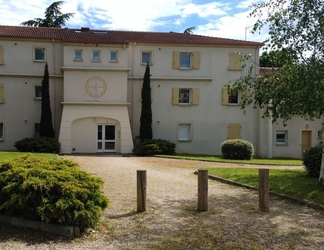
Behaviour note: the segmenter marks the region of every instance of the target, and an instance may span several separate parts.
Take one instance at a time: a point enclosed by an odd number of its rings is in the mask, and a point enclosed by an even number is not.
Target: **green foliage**
[[[323,148],[323,145],[319,145],[312,147],[305,150],[302,157],[303,163],[309,176],[317,177],[318,178],[320,174],[321,164]]]
[[[27,219],[40,220],[49,223],[57,223],[67,225],[78,226],[82,230],[89,227],[93,227],[99,220],[101,215],[101,211],[108,206],[109,201],[102,192],[103,180],[97,177],[92,176],[86,172],[79,169],[74,162],[65,160],[50,160],[29,156],[22,156],[12,160],[0,163],[0,213],[15,216],[22,217]]]
[[[61,147],[60,142],[56,141],[58,140],[54,138],[42,137],[36,137],[32,138],[25,138],[21,140],[16,142],[14,145],[17,149],[18,151],[23,152],[28,152],[47,153],[56,153],[56,154],[60,153],[61,149]]]
[[[279,68],[283,66],[285,64],[290,64],[296,62],[297,62],[297,57],[294,53],[293,51],[288,51],[285,49],[280,49],[282,50],[274,51],[269,51],[271,52],[265,51],[263,52],[259,59],[259,66],[262,67],[270,67]]]
[[[133,149],[133,153],[138,156],[149,156],[158,154],[165,155],[173,155],[175,152],[175,148],[177,146],[173,143],[166,140],[154,139],[150,139],[152,140],[146,140],[142,143],[138,145]]]
[[[40,132],[40,136],[43,137],[47,137],[54,138],[55,136],[55,132],[53,128],[52,121],[52,116],[50,104],[49,85],[49,75],[47,62],[45,65],[44,74],[42,82],[42,96],[41,111]]]
[[[283,50],[288,53],[282,53],[280,57],[281,65],[273,71],[262,76],[256,76],[254,68],[259,66],[250,56],[245,56],[245,66],[248,67],[248,74],[244,77],[232,82],[228,86],[230,92],[245,92],[246,94],[242,99],[242,109],[245,110],[247,105],[252,104],[254,108],[259,108],[264,110],[263,117],[270,117],[274,123],[279,119],[284,123],[295,116],[300,116],[304,118],[319,118],[323,115],[324,109],[323,97],[324,93],[324,45],[323,47],[324,34],[323,30],[324,24],[324,6],[322,0],[306,1],[285,0],[273,1],[269,0],[255,5],[251,15],[258,18],[254,28],[254,32],[261,32],[264,26],[268,29],[269,36],[265,41],[265,48],[269,51],[278,51]]]
[[[140,121],[140,138],[143,143],[146,139],[152,139],[152,116],[151,101],[151,97],[150,76],[150,72],[149,63],[147,63],[143,84],[142,91],[142,105]]]
[[[34,18],[36,19],[26,21],[21,23],[21,25],[39,27],[55,27],[59,28],[63,25],[65,25],[65,22],[69,20],[70,18],[74,16],[74,13],[68,13],[62,14],[60,10],[61,9],[61,5],[63,5],[64,1],[56,1],[51,4],[51,5],[47,7],[44,13],[45,17],[44,19],[40,18]]]
[[[252,158],[254,151],[253,145],[249,142],[245,140],[239,139],[230,139],[232,140],[227,140],[222,143],[221,145],[221,149],[224,159],[229,159],[250,160]]]

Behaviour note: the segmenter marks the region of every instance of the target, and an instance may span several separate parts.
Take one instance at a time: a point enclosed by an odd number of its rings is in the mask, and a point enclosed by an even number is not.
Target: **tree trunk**
[[[319,178],[319,184],[323,185],[324,187],[324,149],[323,147],[322,157],[321,166]]]

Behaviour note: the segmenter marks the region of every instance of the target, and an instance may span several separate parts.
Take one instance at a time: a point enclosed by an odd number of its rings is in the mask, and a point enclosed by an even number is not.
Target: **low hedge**
[[[61,147],[60,143],[57,139],[53,138],[43,137],[35,137],[31,138],[25,138],[21,140],[16,142],[13,147],[16,147],[19,152],[29,152],[48,153],[56,153],[56,154],[60,153],[61,149]]]
[[[254,149],[252,144],[248,141],[240,139],[231,139],[224,141],[221,145],[221,149],[223,157],[223,158],[227,159],[242,160],[251,160],[254,153]]]
[[[56,223],[64,225],[77,226],[82,230],[94,226],[98,223],[101,216],[101,211],[107,207],[109,203],[108,199],[101,190],[103,186],[103,179],[95,177],[84,171],[80,170],[76,163],[66,160],[48,160],[44,158],[27,155],[15,158],[13,160],[0,162],[0,213],[12,216],[22,217],[26,219],[38,220],[50,223]]]
[[[176,147],[175,143],[170,142],[166,140],[156,139],[148,139],[138,145],[134,147],[133,152],[135,155],[140,156],[150,156],[159,154],[164,155],[171,155],[175,154],[175,149]]]

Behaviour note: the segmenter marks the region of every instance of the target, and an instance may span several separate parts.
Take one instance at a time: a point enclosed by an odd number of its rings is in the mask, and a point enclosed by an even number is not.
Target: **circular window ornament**
[[[93,76],[95,77],[90,77],[86,83],[85,89],[86,87],[86,91],[91,97],[98,98],[104,95],[106,91],[106,85],[105,81],[101,78],[97,76]]]

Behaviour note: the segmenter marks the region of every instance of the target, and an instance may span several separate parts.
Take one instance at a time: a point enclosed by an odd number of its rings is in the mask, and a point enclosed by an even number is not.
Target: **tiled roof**
[[[247,46],[260,47],[264,44],[257,42],[238,40],[189,34],[170,32],[150,32],[128,31],[95,30],[91,30],[87,28],[76,29],[36,27],[20,26],[0,26],[0,37],[13,38],[47,39],[63,40],[63,42],[84,43],[109,44],[127,44],[132,42],[141,43],[167,44],[218,45]]]

